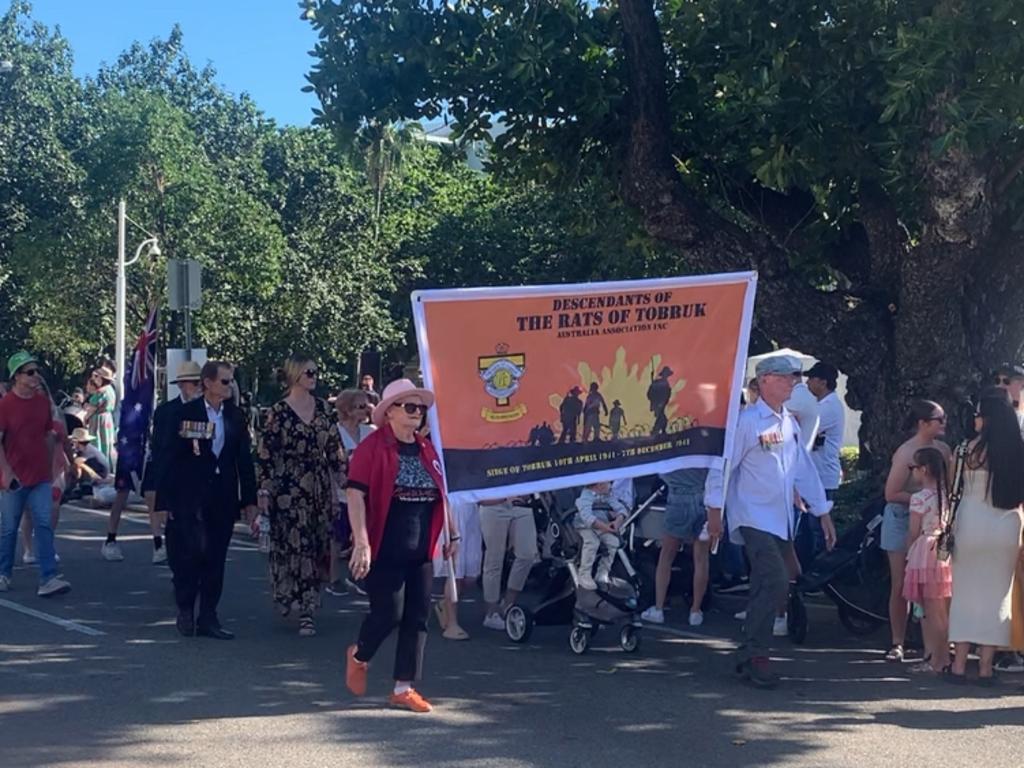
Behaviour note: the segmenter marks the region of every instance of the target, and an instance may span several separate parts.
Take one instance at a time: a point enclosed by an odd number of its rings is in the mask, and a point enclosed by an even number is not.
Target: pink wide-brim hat
[[[391,383],[384,389],[380,403],[374,407],[372,418],[373,423],[380,428],[386,422],[386,414],[390,407],[397,402],[407,399],[417,399],[429,408],[433,406],[435,399],[434,394],[428,390],[419,388],[409,379],[400,379]]]

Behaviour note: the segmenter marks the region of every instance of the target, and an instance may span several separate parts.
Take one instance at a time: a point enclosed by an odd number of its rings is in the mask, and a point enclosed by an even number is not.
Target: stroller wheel
[[[846,630],[855,636],[861,637],[871,635],[882,626],[885,622],[877,619],[874,617],[840,604],[838,607],[838,617],[840,622]]]
[[[521,644],[528,642],[534,627],[534,620],[532,612],[528,609],[514,603],[508,609],[505,616],[505,629],[507,637],[513,642]]]
[[[634,653],[639,649],[640,643],[640,633],[638,628],[631,625],[625,625],[620,632],[620,645],[623,651],[630,653]]]
[[[575,626],[570,633],[569,640],[570,647],[573,652],[578,655],[582,655],[588,650],[591,631],[586,628]]]

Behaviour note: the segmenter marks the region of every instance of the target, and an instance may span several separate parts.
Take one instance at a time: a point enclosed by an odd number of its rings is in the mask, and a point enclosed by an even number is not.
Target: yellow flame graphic
[[[613,401],[619,400],[625,413],[626,424],[619,437],[635,437],[650,434],[654,419],[647,396],[647,390],[653,379],[662,368],[662,356],[656,355],[641,365],[636,363],[630,365],[627,361],[625,346],[616,350],[614,365],[602,367],[599,374],[587,361],[581,361],[577,367],[579,378],[578,386],[584,391],[580,398],[584,399],[591,383],[596,382],[609,408],[613,408]],[[678,377],[677,371],[672,386],[672,397],[666,410],[670,432],[677,432],[687,428],[692,424],[692,418],[685,416],[676,419],[678,408],[674,401],[675,396],[686,386],[686,380]],[[555,413],[551,420],[556,426],[559,422],[558,412],[566,392],[549,394],[549,404]],[[601,413],[602,439],[609,439],[608,417]]]

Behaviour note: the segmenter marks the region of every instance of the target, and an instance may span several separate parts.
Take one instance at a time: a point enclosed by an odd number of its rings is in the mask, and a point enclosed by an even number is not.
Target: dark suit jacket
[[[181,406],[174,415],[168,449],[162,459],[157,490],[157,508],[184,514],[202,511],[207,514],[223,511],[235,518],[241,508],[257,504],[256,483],[248,427],[243,413],[229,401],[224,403],[225,442],[219,458],[213,454],[213,440],[180,437],[182,421],[208,422],[205,399],[200,397]]]
[[[146,485],[153,490],[159,490],[161,486],[161,479],[169,457],[175,443],[180,416],[180,411],[184,404],[180,396],[159,405],[154,411],[150,441],[150,452],[149,463],[146,469]]]

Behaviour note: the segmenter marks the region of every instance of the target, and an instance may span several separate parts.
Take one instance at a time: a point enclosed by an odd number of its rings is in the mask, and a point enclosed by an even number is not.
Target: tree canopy
[[[665,255],[640,230],[636,218],[627,214],[598,228],[609,206],[619,207],[608,184],[596,178],[563,193],[532,184],[512,183],[468,169],[463,152],[426,143],[414,126],[385,124],[341,148],[326,128],[279,128],[247,97],[224,92],[210,67],[195,68],[184,53],[181,30],[145,44],[137,43],[90,79],[73,76],[71,51],[61,36],[32,20],[29,4],[17,1],[0,20],[0,57],[14,61],[14,72],[0,76],[0,337],[3,356],[24,344],[43,356],[60,380],[71,381],[99,356],[112,354],[117,198],[125,197],[130,218],[128,258],[150,233],[159,237],[162,255],[128,268],[128,336],[138,331],[150,302],[164,302],[166,259],[194,258],[204,266],[203,308],[194,315],[194,340],[214,355],[241,362],[247,384],[269,383],[272,371],[289,352],[302,349],[318,358],[329,387],[349,381],[359,352],[375,347],[398,361],[412,358],[408,295],[416,287],[589,279],[596,264],[621,277],[640,272]],[[179,347],[184,340],[180,317],[164,312],[162,341]]]
[[[894,426],[910,398],[925,395],[958,402],[997,361],[1019,356],[1024,329],[1018,308],[1024,298],[1024,261],[1020,257],[1024,157],[1023,8],[1019,0],[873,0],[869,2],[782,0],[558,0],[368,0],[358,3],[310,0],[308,13],[320,35],[310,81],[322,104],[318,120],[346,140],[364,126],[424,117],[450,120],[457,136],[490,142],[496,171],[558,187],[596,178],[613,180],[620,199],[641,217],[646,231],[677,255],[677,270],[702,272],[757,268],[760,274],[756,327],[764,337],[830,359],[851,375],[851,403],[866,410],[864,441],[883,460],[899,436]]]

